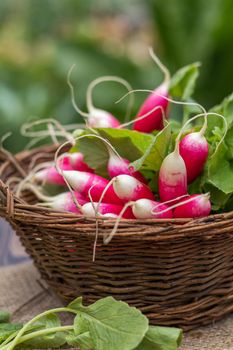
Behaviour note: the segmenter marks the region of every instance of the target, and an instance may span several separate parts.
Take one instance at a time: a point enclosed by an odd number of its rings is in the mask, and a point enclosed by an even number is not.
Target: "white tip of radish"
[[[85,172],[75,171],[70,170],[66,171],[62,171],[62,174],[67,181],[74,190],[78,191],[82,191],[88,181],[90,177],[90,174]]]
[[[58,210],[65,210],[66,208],[67,197],[67,193],[62,193],[60,194],[55,196],[52,202],[52,205],[53,209]]]
[[[41,181],[40,182],[45,180],[46,179],[48,170],[46,169],[42,169],[44,170],[40,170],[36,172],[32,178],[33,179],[37,181]]]
[[[92,203],[91,202],[84,204],[82,207],[82,212],[84,216],[91,218],[95,218],[96,216],[95,210],[97,209],[98,205],[98,203]],[[99,211],[98,213],[98,217],[110,217],[114,218],[119,217],[116,214],[112,213],[111,212],[102,214]]]
[[[171,82],[168,81],[164,81],[156,90],[155,88],[155,92],[159,94],[166,96],[164,97],[168,96],[169,83]]]
[[[103,214],[101,217],[115,218],[118,218],[118,215],[111,213],[105,213],[107,214]]]
[[[154,201],[147,199],[139,199],[133,204],[132,209],[134,216],[139,219],[160,218],[171,218],[173,217],[172,213],[172,209],[171,211],[168,206],[162,203]]]
[[[88,120],[88,125],[91,127],[100,127],[107,128],[116,127],[120,125],[120,122],[110,113],[101,109],[96,109],[91,110],[90,113]]]
[[[164,159],[159,172],[159,193],[160,197],[163,202],[171,200],[188,193],[187,192],[187,172],[184,160],[176,151],[171,153]]]
[[[133,204],[132,209],[134,216],[139,219],[148,218],[152,218],[152,216],[151,212],[153,208],[153,205],[151,200],[147,199],[139,199]]]
[[[82,206],[82,211],[83,215],[85,215],[87,217],[94,218],[96,216],[95,211],[97,207],[98,204],[96,203],[87,203]]]
[[[169,185],[174,186],[178,183],[180,182],[180,177],[186,175],[186,169],[185,164],[182,157],[180,156],[174,156],[174,152],[173,152],[167,156],[164,160],[161,166],[160,171],[161,175],[163,175],[163,178]]]
[[[83,157],[82,153],[78,152],[74,152],[76,153],[69,153],[68,155],[70,159],[71,165],[74,166],[78,163],[76,162],[81,162],[83,161]]]
[[[133,195],[135,191],[135,187],[136,189],[139,183],[140,184],[138,180],[137,180],[131,176],[123,174],[122,175],[118,175],[113,183],[114,190],[118,196],[118,197],[123,199],[126,198],[131,198]]]

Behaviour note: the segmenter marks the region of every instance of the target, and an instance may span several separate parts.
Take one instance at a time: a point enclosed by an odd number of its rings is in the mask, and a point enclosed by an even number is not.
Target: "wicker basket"
[[[0,215],[5,217],[15,229],[27,251],[32,257],[42,276],[63,300],[68,301],[79,295],[83,295],[86,302],[91,302],[104,296],[111,295],[141,309],[150,319],[152,324],[169,325],[178,325],[186,330],[215,321],[233,310],[233,212],[211,216],[197,220],[184,219],[162,220],[123,220],[120,224],[117,234],[107,246],[102,243],[103,234],[111,231],[114,221],[109,219],[100,221],[96,260],[92,262],[93,245],[95,234],[95,220],[90,220],[67,213],[61,213],[33,205],[35,198],[29,192],[25,195],[24,200],[16,198],[6,184],[11,177],[22,175],[8,159],[0,167]],[[54,147],[46,147],[35,150],[22,152],[16,156],[23,169],[22,173],[27,172],[29,164],[34,157],[43,162],[44,151],[53,157]]]

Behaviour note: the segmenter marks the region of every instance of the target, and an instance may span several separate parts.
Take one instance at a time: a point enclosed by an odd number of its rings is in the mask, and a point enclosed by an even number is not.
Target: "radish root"
[[[118,217],[115,222],[114,226],[110,234],[105,236],[103,240],[104,244],[108,244],[112,239],[117,231],[119,225],[124,213],[125,213],[126,209],[131,206],[136,202],[132,201],[129,201],[131,202],[126,203],[124,207],[122,209]]]
[[[152,47],[148,47],[149,53],[152,59],[156,64],[164,75],[164,79],[163,83],[168,83],[170,80],[170,73],[168,69],[161,61],[155,53]]]
[[[204,194],[201,194],[196,197],[192,198],[186,200],[173,205],[163,210],[158,212],[153,210],[157,209],[156,208],[160,206],[160,204],[156,205],[152,210],[151,213],[154,214],[162,214],[173,209],[182,205],[185,204],[189,203],[195,200],[196,200],[197,197],[205,197],[209,199],[210,198],[210,194],[208,193]],[[176,200],[180,197],[178,197],[173,200]],[[165,201],[164,203],[160,203],[162,204],[166,203]]]
[[[132,89],[131,85],[124,79],[116,76],[102,76],[104,77],[100,77],[92,81],[89,85],[87,89],[87,96],[86,100],[87,104],[87,108],[89,112],[90,114],[90,112],[95,110],[95,108],[93,104],[92,96],[94,87],[99,84],[103,82],[116,82],[122,85],[130,92]],[[132,99],[130,95],[130,97],[126,113],[125,120],[128,120],[130,116],[134,101],[134,97],[132,94]]]

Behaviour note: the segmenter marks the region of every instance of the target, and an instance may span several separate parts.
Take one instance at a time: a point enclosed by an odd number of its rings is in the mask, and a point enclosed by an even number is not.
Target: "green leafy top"
[[[0,338],[1,350],[12,350],[20,344],[20,349],[29,348],[39,348],[43,349],[54,348],[60,348],[66,345],[78,347],[82,350],[150,350],[176,350],[181,342],[182,331],[176,328],[156,327],[149,327],[148,320],[137,308],[131,307],[124,302],[118,301],[111,297],[103,298],[88,306],[84,306],[81,297],[76,299],[65,308],[54,309],[46,311],[33,319],[23,326],[22,325],[6,324],[0,329]],[[62,326],[57,313],[65,311],[75,313],[74,324]]]
[[[190,98],[193,93],[195,86],[196,80],[198,77],[199,73],[199,69],[200,63],[197,62],[186,66],[182,68],[175,73],[171,79],[169,89],[170,94],[174,97],[176,98],[180,98],[182,100],[186,100]]]
[[[146,134],[135,131],[124,129],[98,128],[94,130],[102,137],[111,143],[111,144],[123,158],[125,158],[133,162],[144,155],[144,154],[147,149],[151,144],[153,142],[154,136],[150,134]],[[84,154],[84,158],[87,164],[94,169],[95,169],[98,174],[103,176],[107,176],[107,164],[109,157],[108,149],[105,143],[99,139],[94,137],[83,138],[77,141],[77,148]],[[88,130],[83,133],[83,135],[93,133],[91,130]]]

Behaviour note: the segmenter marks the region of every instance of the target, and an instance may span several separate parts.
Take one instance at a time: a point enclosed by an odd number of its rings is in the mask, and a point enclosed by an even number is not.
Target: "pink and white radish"
[[[87,171],[92,173],[93,171],[83,160],[83,156],[81,152],[77,152],[73,153],[65,153],[60,156],[58,161],[59,167],[60,169],[65,170],[72,170]],[[33,179],[40,182],[52,184],[65,185],[65,182],[63,177],[57,170],[55,166],[51,165],[52,166],[48,166],[45,168],[40,170],[34,174]]]
[[[167,156],[165,158],[162,163],[159,173],[159,178],[158,182],[159,194],[161,201],[164,202],[172,200],[176,198],[187,194],[187,173],[185,164],[183,158],[180,156],[179,151],[177,144],[174,151]]]
[[[82,213],[87,217],[91,217],[93,218],[97,216],[95,215],[102,217],[108,213],[108,217],[115,217],[119,215],[121,213],[123,206],[107,203],[100,203],[94,202],[92,203],[91,202],[84,204],[82,207]],[[135,217],[134,216],[131,208],[127,208],[123,215],[123,218],[131,219]]]
[[[55,166],[51,165],[52,166],[47,166],[47,167],[36,172],[32,177],[33,180],[38,181],[43,183],[54,184],[63,185],[66,183],[65,182],[62,176],[60,175]],[[62,160],[59,165],[60,167],[61,168],[65,170],[72,170],[70,163],[65,161],[63,164]]]
[[[180,202],[176,207],[173,214],[175,219],[176,218],[195,218],[204,217],[209,215],[211,211],[211,204],[209,198],[210,198],[209,194],[195,194],[190,196],[185,200]]]
[[[119,83],[126,87],[128,91],[132,90],[130,84],[125,80],[121,78],[114,76],[106,76],[98,78],[92,81],[89,85],[87,91],[87,105],[88,113],[83,112],[77,105],[75,101],[74,89],[72,84],[70,80],[70,76],[74,66],[72,66],[69,72],[67,81],[71,91],[71,97],[73,106],[76,111],[86,119],[87,126],[90,127],[117,128],[120,124],[117,118],[116,118],[110,113],[104,110],[94,107],[92,100],[92,95],[94,87],[99,83],[106,82],[110,81]],[[132,105],[132,100],[131,103]]]
[[[46,203],[47,205],[48,206],[56,210],[67,212],[77,213],[81,214],[81,212],[78,208],[74,201],[71,193],[69,192],[65,192],[50,198],[50,201]],[[81,194],[77,192],[73,192],[77,201],[81,206],[85,204],[88,201]]]
[[[139,219],[145,219],[156,218],[161,219],[172,218],[173,216],[172,210],[165,204],[148,199],[143,199],[136,200],[132,205],[132,210],[135,217]]]
[[[36,196],[39,199],[43,201],[43,203],[39,203],[38,205],[52,208],[53,209],[64,212],[68,212],[77,213],[81,214],[81,206],[88,202],[88,199],[81,195],[80,193],[76,192],[66,192],[53,196],[48,196],[42,193],[36,186],[29,183],[28,183],[24,185],[24,190],[29,190],[33,192]]]
[[[107,166],[108,173],[111,178],[115,177],[122,174],[129,175],[135,178],[144,183],[148,183],[144,177],[140,172],[136,171],[131,167],[129,167],[130,161],[124,158],[122,158],[117,155],[111,149],[107,149],[109,150],[109,158]]]
[[[113,187],[116,194],[122,201],[126,202],[135,201],[142,198],[146,198],[149,199],[154,200],[154,195],[148,186],[144,184],[135,178],[129,175],[121,174],[123,175],[119,175],[113,179]]]
[[[84,171],[89,172],[94,172],[84,161],[84,157],[82,153],[80,152],[76,152],[72,153],[65,153],[63,157],[62,155],[61,162],[63,159],[63,162],[67,162],[67,164],[69,164],[72,170]],[[62,169],[66,170],[65,168]]]
[[[159,182],[158,186],[160,199],[164,202],[172,200],[183,195],[187,195],[187,187],[188,183],[187,170],[185,162],[183,158],[180,153],[179,141],[183,131],[183,128],[191,121],[195,119],[200,116],[205,116],[205,121],[199,137],[198,137],[201,143],[202,139],[202,132],[206,130],[207,122],[207,114],[204,108],[201,106],[204,111],[205,112],[192,118],[186,122],[184,126],[181,130],[176,139],[175,150],[164,159],[161,166],[159,173]],[[190,157],[191,162],[193,156],[195,162],[196,158],[194,155],[198,153],[198,149],[191,144],[189,144],[189,148],[187,149],[187,157]],[[203,140],[203,147],[200,148],[200,152],[202,152],[203,156],[199,165],[203,165],[203,159],[206,159],[206,147],[208,152],[208,146]],[[195,173],[200,172],[200,167],[196,170],[189,166],[189,173],[190,171],[189,179],[192,175],[192,171]],[[185,153],[184,147],[182,147],[183,153]],[[193,166],[197,166],[196,162]]]
[[[62,171],[62,174],[66,180],[74,190],[79,192],[87,198],[90,190],[91,197],[94,202],[98,202],[100,199],[104,190],[109,183],[109,181],[101,176],[86,172],[74,171]],[[107,203],[122,204],[122,202],[115,192],[114,193],[113,185],[111,184],[104,195],[103,200]]]
[[[199,132],[194,132],[190,133],[183,137],[179,144],[179,148],[180,154],[184,160],[186,166],[187,172],[187,178],[189,184],[196,179],[202,172],[208,157],[209,149],[208,143],[204,135],[206,131],[207,127],[207,115],[215,115],[222,118],[224,122],[225,126],[225,131],[223,136],[217,147],[217,149],[224,138],[227,130],[227,124],[225,118],[220,114],[213,112],[208,113],[204,112],[203,114],[199,114],[193,117],[186,122],[182,128],[177,138],[179,142],[183,131],[187,124],[191,122],[197,118],[204,116],[204,122],[202,127]]]
[[[188,134],[181,140],[179,144],[179,148],[180,154],[184,161],[186,166],[187,172],[187,179],[189,184],[196,179],[202,172],[204,168],[208,156],[209,148],[208,143],[202,132],[195,132]]]
[[[141,132],[149,133],[155,130],[161,130],[164,126],[163,114],[162,112],[166,113],[168,106],[168,91],[170,79],[170,74],[168,70],[162,63],[154,53],[152,48],[149,48],[149,51],[152,58],[163,72],[165,77],[163,83],[157,88],[152,92],[148,96],[141,106],[137,115],[134,122],[133,129]],[[140,119],[140,117],[148,113],[149,113],[146,118]],[[162,108],[156,109],[154,108],[158,106]]]
[[[124,214],[131,206],[133,214],[137,219],[150,219],[155,218],[164,219],[168,218],[168,219],[173,217],[172,210],[165,204],[146,198],[142,198],[134,201],[130,201],[125,204],[118,216],[115,222],[115,224],[111,232],[108,236],[104,237],[104,243],[107,244],[111,241],[114,236],[116,232],[122,217],[124,217]]]

